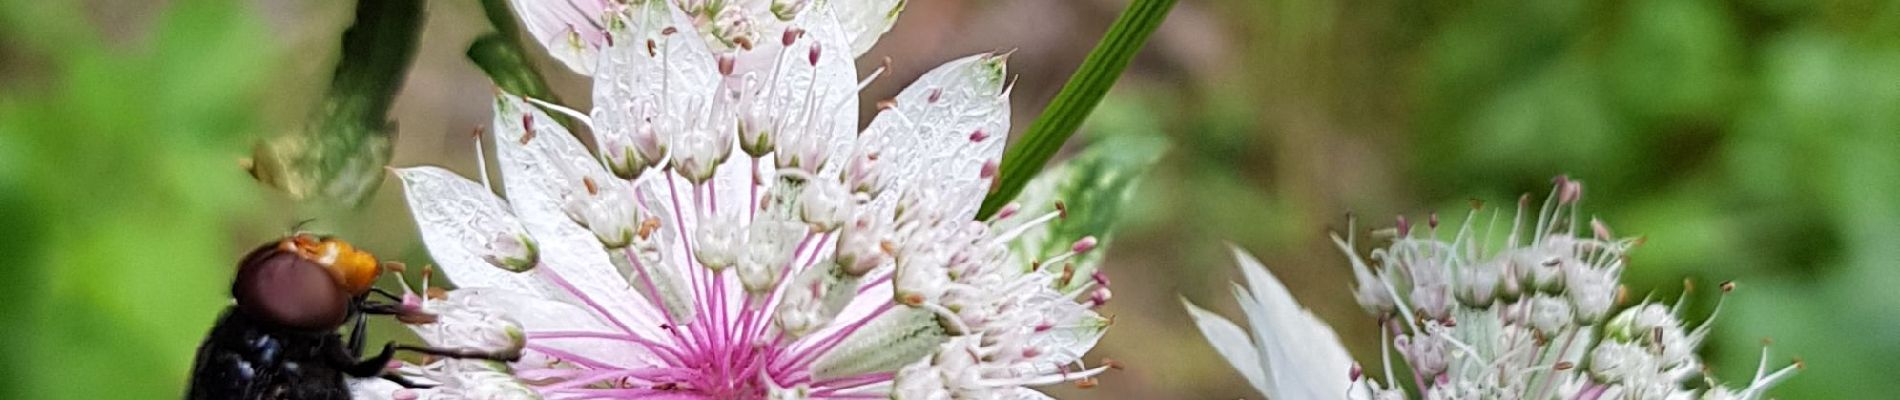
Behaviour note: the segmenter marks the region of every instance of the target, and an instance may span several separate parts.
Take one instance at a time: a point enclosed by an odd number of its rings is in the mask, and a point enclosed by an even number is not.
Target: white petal
[[[1053,400],[1052,397],[1030,388],[1024,387],[1017,387],[1009,389],[1005,389],[1002,398],[1012,400]]]
[[[548,339],[535,337],[539,334],[553,332],[585,332],[611,334],[626,334],[618,328],[579,306],[547,299],[539,296],[489,288],[452,290],[449,296],[467,296],[468,304],[497,310],[521,325],[528,335],[531,346],[545,346],[618,366],[631,367],[657,365],[661,363],[659,358],[642,348],[624,341],[603,339],[573,338]],[[670,338],[659,336],[641,336],[649,340],[665,343]]]
[[[396,391],[403,389],[399,384],[380,378],[347,378],[347,384],[350,390],[350,399],[363,400],[386,400],[393,399]]]
[[[1251,290],[1243,290],[1236,286],[1236,296],[1247,315],[1262,357],[1260,364],[1266,378],[1265,396],[1275,399],[1324,399],[1345,398],[1353,361],[1330,327],[1310,312],[1299,305],[1283,285],[1269,273],[1261,263],[1239,248],[1231,248]]]
[[[690,124],[704,124],[709,117],[714,95],[720,86],[721,78],[711,52],[690,20],[667,1],[650,1],[631,7],[611,33],[614,39],[602,52],[595,75],[593,120],[598,143],[632,143],[636,131],[654,123],[662,140],[669,141]],[[600,136],[615,136],[613,141]]]
[[[881,148],[881,159],[891,163],[883,167],[891,185],[879,196],[881,209],[906,188],[926,186],[936,188],[949,207],[944,214],[953,220],[967,220],[973,217],[989,186],[990,179],[981,177],[982,165],[1000,160],[1008,131],[1010,110],[1006,90],[1004,57],[994,54],[981,54],[949,62],[924,75],[894,98],[895,107],[881,112],[866,130],[865,140],[874,141],[872,148]],[[982,140],[971,140],[980,135]]]
[[[543,44],[553,56],[575,72],[590,76],[594,68],[595,57],[606,38],[603,23],[609,5],[607,0],[511,0],[510,3],[521,20],[522,24],[538,43]]]
[[[600,188],[628,188],[623,185],[608,185],[619,182],[577,140],[545,113],[513,96],[503,95],[497,99],[495,130],[498,157],[503,175],[505,190],[516,213],[541,246],[542,268],[533,272],[556,286],[571,285],[581,293],[563,293],[555,298],[577,297],[574,304],[594,308],[590,301],[636,332],[661,337],[657,327],[663,320],[657,308],[635,295],[625,276],[619,274],[597,237],[569,217],[562,207],[567,198],[589,195],[583,179],[593,179]],[[532,136],[523,144],[522,137],[529,134],[523,123],[532,120]]]
[[[1265,373],[1261,368],[1260,352],[1248,336],[1241,328],[1218,315],[1196,306],[1182,298],[1182,303],[1190,313],[1200,330],[1217,352],[1227,360],[1229,364],[1239,371],[1256,390],[1262,393],[1269,393]]]
[[[825,2],[835,11],[850,40],[853,57],[862,55],[875,45],[880,36],[890,29],[905,6],[908,0],[836,0]]]
[[[504,202],[479,184],[437,167],[414,167],[395,170],[405,187],[405,195],[425,245],[434,260],[444,271],[452,283],[459,287],[498,287],[535,293],[541,291],[527,274],[511,272],[494,266],[483,258],[488,252],[485,246],[500,235],[515,233],[527,234],[520,222]]]
[[[1029,303],[1029,308],[1039,310],[1044,320],[1052,323],[1055,327],[1032,335],[1029,343],[1043,351],[1041,367],[1050,367],[1048,364],[1066,365],[1081,359],[1083,355],[1095,346],[1108,329],[1110,321],[1084,305],[1071,300],[1043,284],[1039,293]]]

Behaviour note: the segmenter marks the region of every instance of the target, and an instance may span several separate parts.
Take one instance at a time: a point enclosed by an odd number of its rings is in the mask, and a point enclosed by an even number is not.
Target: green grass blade
[[[983,221],[1020,193],[1025,185],[1036,175],[1093,110],[1173,7],[1175,0],[1133,0],[1048,107],[1029,127],[1023,137],[1007,150],[1000,165],[999,182],[984,201],[976,219]]]

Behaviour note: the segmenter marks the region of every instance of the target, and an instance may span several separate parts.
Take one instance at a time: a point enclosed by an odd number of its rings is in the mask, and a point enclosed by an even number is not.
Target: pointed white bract
[[[1217,351],[1259,391],[1272,399],[1336,399],[1345,397],[1353,363],[1331,328],[1297,303],[1285,287],[1252,256],[1235,247],[1232,252],[1247,282],[1247,286],[1235,285],[1233,290],[1252,328],[1252,338],[1237,325],[1213,313],[1183,301],[1197,325]]]
[[[1412,385],[1424,399],[1762,399],[1769,388],[1793,375],[1801,363],[1770,371],[1766,349],[1756,375],[1745,389],[1730,389],[1716,384],[1695,352],[1711,330],[1714,314],[1692,329],[1683,319],[1683,307],[1644,302],[1618,309],[1624,299],[1618,283],[1628,252],[1641,240],[1614,238],[1605,224],[1593,220],[1585,227],[1576,207],[1582,192],[1580,183],[1559,177],[1551,198],[1527,220],[1528,197],[1522,199],[1507,231],[1495,231],[1496,215],[1481,222],[1478,206],[1460,227],[1442,229],[1435,215],[1421,228],[1400,217],[1395,228],[1374,231],[1391,242],[1361,258],[1352,237],[1334,240],[1350,258],[1357,284],[1354,297],[1380,321],[1385,381],[1378,381],[1355,364],[1346,370],[1345,351],[1325,325],[1300,308],[1272,276],[1243,254],[1240,258],[1250,289],[1235,289],[1254,331],[1252,342],[1239,327],[1189,303],[1188,309],[1210,341],[1254,386],[1271,399],[1403,399],[1411,396],[1401,388]],[[1392,353],[1412,371],[1410,378],[1393,375]],[[1315,369],[1333,374],[1298,375]],[[1724,283],[1724,296],[1733,287]]]
[[[598,21],[603,40],[591,45],[594,109],[583,112],[509,95],[497,96],[491,133],[506,200],[483,185],[431,166],[398,170],[428,248],[459,288],[425,305],[441,316],[436,323],[414,326],[432,344],[496,347],[519,331],[521,361],[507,365],[451,360],[401,369],[417,379],[444,384],[440,391],[405,391],[406,395],[511,393],[516,387],[546,398],[1041,398],[1032,386],[1091,380],[1109,367],[1083,365],[1083,356],[1106,331],[1110,321],[1093,311],[1109,297],[1105,276],[1070,281],[1061,271],[1033,267],[1071,257],[1010,254],[1021,232],[992,226],[1035,228],[1061,215],[1017,215],[986,222],[971,221],[991,179],[1009,128],[1005,56],[980,53],[932,70],[893,101],[863,133],[856,129],[859,81],[852,58],[887,28],[903,1],[647,1],[605,1],[584,20]],[[591,152],[554,114],[588,125],[599,145]],[[528,26],[566,18],[541,18],[523,9]],[[1092,237],[1076,246],[1078,254],[1096,246]]]
[[[536,42],[545,46],[554,57],[575,72],[589,76],[593,73],[595,59],[601,47],[609,40],[604,17],[615,8],[620,7],[618,0],[510,0],[513,10],[520,18],[523,26]]]

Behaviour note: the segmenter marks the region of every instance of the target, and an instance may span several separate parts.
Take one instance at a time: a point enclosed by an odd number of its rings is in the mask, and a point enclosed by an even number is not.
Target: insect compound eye
[[[282,327],[304,330],[330,330],[341,326],[348,316],[350,295],[343,291],[334,277],[325,267],[292,251],[286,251],[280,243],[273,242],[255,250],[242,261],[232,288],[232,293],[241,311],[254,318]]]

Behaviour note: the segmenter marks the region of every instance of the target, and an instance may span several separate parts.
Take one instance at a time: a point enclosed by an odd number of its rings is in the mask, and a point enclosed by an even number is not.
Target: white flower
[[[1354,363],[1330,327],[1299,305],[1283,285],[1253,257],[1240,249],[1232,248],[1234,255],[1247,282],[1246,286],[1234,285],[1233,291],[1253,330],[1252,339],[1242,328],[1215,314],[1182,300],[1201,331],[1220,354],[1245,377],[1254,388],[1272,399],[1337,399],[1346,397]]]
[[[1551,199],[1527,222],[1528,196],[1521,202],[1507,232],[1491,232],[1492,223],[1475,223],[1479,209],[1444,240],[1435,215],[1422,230],[1401,218],[1395,228],[1376,232],[1392,236],[1392,243],[1361,259],[1351,238],[1334,240],[1349,255],[1357,282],[1355,298],[1378,318],[1383,342],[1384,383],[1365,375],[1355,363],[1346,374],[1348,359],[1329,327],[1300,308],[1277,281],[1247,255],[1238,255],[1253,292],[1237,288],[1236,293],[1253,326],[1254,341],[1235,325],[1189,303],[1188,308],[1213,346],[1270,399],[1407,399],[1393,371],[1391,354],[1395,349],[1412,372],[1410,383],[1424,399],[1761,399],[1772,386],[1792,376],[1801,363],[1770,371],[1766,348],[1756,374],[1747,387],[1735,390],[1715,385],[1695,352],[1710,331],[1714,315],[1692,329],[1682,319],[1683,307],[1644,302],[1617,311],[1612,309],[1623,301],[1617,283],[1627,258],[1623,255],[1641,241],[1615,238],[1599,220],[1588,224],[1588,237],[1576,234],[1584,226],[1575,208],[1582,192],[1580,183],[1559,177]]]
[[[1106,283],[1059,287],[1057,273],[1031,267],[1048,259],[1012,256],[1008,249],[1024,230],[1045,224],[1060,213],[972,221],[1000,156],[1009,118],[1004,55],[983,54],[955,60],[928,73],[891,101],[862,133],[856,130],[858,77],[851,58],[887,27],[901,1],[651,1],[609,2],[581,20],[600,21],[603,38],[591,51],[595,109],[585,113],[505,95],[496,99],[493,129],[506,201],[475,182],[434,167],[397,169],[426,246],[458,288],[449,297],[493,307],[525,331],[524,360],[501,369],[443,368],[449,376],[418,374],[435,382],[461,382],[459,373],[507,377],[548,398],[614,398],[660,396],[703,398],[959,397],[997,393],[1040,396],[1025,386],[1089,380],[1104,369],[1079,362],[1109,325],[1093,308],[1107,299]],[[592,153],[542,109],[570,115],[590,127],[600,151]]]
[[[892,26],[907,0],[606,0],[509,0],[511,5],[529,34],[548,49],[553,56],[573,71],[586,75],[594,75],[598,56],[607,48],[614,45],[614,21],[609,16],[629,7],[640,7],[652,1],[671,1],[692,21],[693,31],[704,35],[708,45],[717,50],[750,50],[778,46],[779,36],[817,4],[831,5],[846,46],[853,58],[864,53]],[[747,57],[773,54],[773,49],[759,52],[737,52],[736,56]]]

